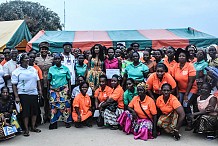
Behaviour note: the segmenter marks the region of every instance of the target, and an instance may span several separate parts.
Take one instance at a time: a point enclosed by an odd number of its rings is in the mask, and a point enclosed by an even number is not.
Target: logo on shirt
[[[188,73],[188,71],[182,71],[182,75],[187,75]]]
[[[148,108],[148,106],[146,105],[142,105],[142,108],[145,110],[149,109]]]

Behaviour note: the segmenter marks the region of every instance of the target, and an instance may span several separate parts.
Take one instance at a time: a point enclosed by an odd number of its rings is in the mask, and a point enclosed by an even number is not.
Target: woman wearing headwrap
[[[72,122],[71,113],[71,82],[70,80],[71,78],[69,69],[65,66],[61,64],[62,55],[57,53],[57,54],[54,55],[54,61],[55,65],[49,68],[48,77],[50,97],[51,115],[51,117],[49,129],[57,129],[57,122],[60,121],[64,121],[65,123],[66,128],[70,128],[70,122]]]
[[[147,88],[146,84],[142,82],[137,85],[137,88],[138,96],[135,96],[129,104],[127,109],[118,119],[119,124],[120,124],[123,129],[123,131],[127,133],[127,134],[132,133],[134,134],[134,139],[140,139],[145,140],[155,138],[157,137],[156,127],[157,117],[157,112],[155,103],[153,99],[147,95],[146,96]]]

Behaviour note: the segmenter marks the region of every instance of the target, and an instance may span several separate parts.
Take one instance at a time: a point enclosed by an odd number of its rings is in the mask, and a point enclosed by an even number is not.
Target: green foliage
[[[17,1],[12,1],[0,4],[0,21],[20,20],[26,20],[27,26],[28,24],[29,29],[33,36],[39,31],[43,29],[44,30],[62,30],[62,27],[60,23],[60,18],[57,13],[54,12],[44,6],[43,6],[38,3],[31,2],[27,1],[23,1],[15,0]]]

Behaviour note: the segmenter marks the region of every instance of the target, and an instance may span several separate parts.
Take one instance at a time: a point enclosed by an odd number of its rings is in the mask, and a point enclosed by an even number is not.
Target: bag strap
[[[153,125],[153,121],[144,110],[141,105],[140,100],[139,103],[140,107],[144,114],[145,116],[146,114],[146,116],[152,123]]]

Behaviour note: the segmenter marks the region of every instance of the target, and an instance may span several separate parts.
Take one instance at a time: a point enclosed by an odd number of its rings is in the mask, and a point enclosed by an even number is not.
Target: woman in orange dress
[[[78,128],[82,127],[82,125],[84,125],[90,127],[92,126],[91,122],[92,118],[91,104],[91,100],[89,96],[86,94],[88,90],[89,86],[90,85],[86,82],[82,82],[79,87],[81,92],[74,98],[73,105],[73,109],[72,116],[75,123],[75,127]]]

